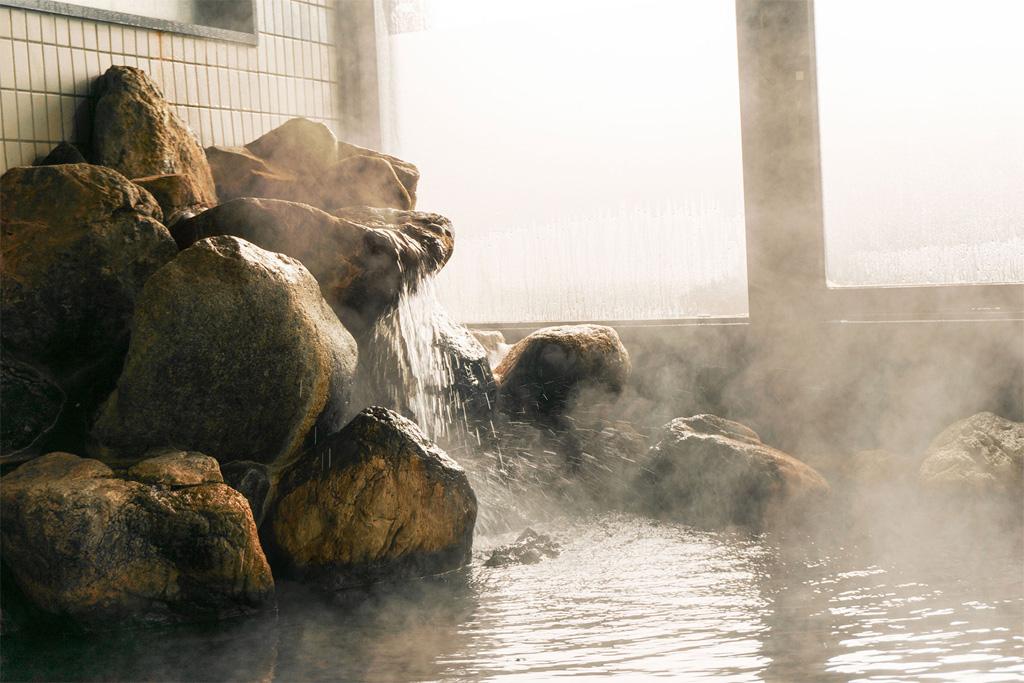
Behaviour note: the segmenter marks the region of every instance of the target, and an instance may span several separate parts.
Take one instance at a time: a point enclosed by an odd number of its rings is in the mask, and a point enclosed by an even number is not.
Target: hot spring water
[[[6,680],[233,680],[288,681],[545,680],[552,678],[620,676],[629,681],[663,675],[679,680],[1024,680],[1024,551],[1020,537],[937,526],[932,520],[880,515],[849,519],[831,529],[786,535],[702,531],[625,514],[596,512],[581,504],[568,512],[564,496],[553,495],[533,481],[509,476],[503,460],[538,454],[503,452],[469,427],[464,410],[443,400],[452,371],[435,347],[437,300],[432,283],[426,281],[414,296],[405,297],[377,340],[399,357],[406,402],[424,429],[466,467],[480,503],[473,564],[442,576],[326,596],[290,582],[278,582],[279,612],[253,619],[151,632],[5,643],[2,666]],[[484,566],[492,548],[512,540],[526,525],[555,537],[561,554],[533,565]],[[535,456],[530,467],[554,466],[555,461]]]

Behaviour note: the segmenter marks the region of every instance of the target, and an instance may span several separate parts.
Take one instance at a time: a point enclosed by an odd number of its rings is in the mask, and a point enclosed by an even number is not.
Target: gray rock
[[[459,567],[469,562],[477,507],[475,495],[462,468],[428,440],[414,423],[384,408],[374,407],[362,411],[342,430],[306,452],[282,474],[264,526],[265,541],[274,569],[306,581],[334,588],[363,584],[385,578],[438,573]]]
[[[171,444],[183,450],[198,450],[225,462],[241,459],[267,463],[287,460],[301,449],[308,433],[328,434],[340,428],[346,419],[357,358],[356,344],[324,301],[316,281],[297,260],[267,251],[238,238],[222,236],[199,241],[150,278],[137,305],[129,351],[116,390],[107,400],[93,432],[99,441],[122,457],[136,457],[150,448]]]
[[[105,464],[66,453],[54,453],[30,461],[3,478],[0,487],[0,535],[3,541],[4,561],[22,592],[38,609],[88,629],[220,619],[259,610],[273,597],[273,579],[258,540],[255,524],[244,497],[221,483],[208,483],[171,489],[118,478]]]
[[[64,405],[65,395],[55,382],[37,369],[16,359],[6,352],[0,359],[0,415],[0,450],[6,458],[30,447],[55,428]]]
[[[496,548],[485,562],[484,567],[501,567],[519,564],[536,564],[547,558],[557,557],[560,552],[560,546],[549,535],[536,533],[533,529],[526,528],[513,543]]]
[[[249,503],[258,527],[262,525],[264,519],[272,485],[269,469],[266,465],[250,461],[232,461],[221,466],[221,470],[225,483],[241,493]]]
[[[1006,498],[1019,506],[1024,490],[1024,423],[1010,421],[989,412],[981,412],[952,424],[937,436],[929,445],[919,471],[919,480],[926,489],[949,494],[979,497]]]

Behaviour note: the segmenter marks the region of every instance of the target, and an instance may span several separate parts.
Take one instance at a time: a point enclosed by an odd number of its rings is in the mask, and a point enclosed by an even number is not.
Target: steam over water
[[[724,532],[711,533],[612,514],[580,519],[550,519],[537,529],[552,532],[564,547],[560,556],[535,565],[487,568],[480,563],[488,548],[508,537],[478,538],[478,557],[470,568],[433,579],[326,598],[291,584],[279,584],[280,614],[201,630],[189,629],[31,644],[12,641],[4,647],[4,678],[11,680],[247,680],[280,681],[543,680],[559,677],[598,677],[616,674],[632,679],[661,675],[688,680],[914,680],[1009,681],[1024,678],[1024,605],[1020,539],[974,542],[967,535],[941,535],[928,543],[908,538],[879,547],[864,536],[834,535],[823,540],[783,539]]]

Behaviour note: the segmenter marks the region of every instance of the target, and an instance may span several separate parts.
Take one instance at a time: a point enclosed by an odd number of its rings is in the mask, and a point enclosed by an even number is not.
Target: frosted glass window
[[[196,3],[203,0],[61,0],[66,3],[102,10],[119,12],[127,14],[186,23],[192,23],[196,22],[195,15]]]
[[[1024,44],[1019,33],[1024,22],[1024,3],[1019,0],[937,1],[933,0],[815,0],[815,18],[827,272],[830,286],[864,286],[1024,282]]]
[[[744,316],[747,310],[736,34],[734,2],[718,0],[639,0],[627,3],[591,0],[394,0],[389,7],[389,82],[384,84],[386,147],[420,166],[419,208],[449,215],[457,232],[455,254],[438,279],[441,296],[454,315],[467,323],[663,319],[697,316]]]

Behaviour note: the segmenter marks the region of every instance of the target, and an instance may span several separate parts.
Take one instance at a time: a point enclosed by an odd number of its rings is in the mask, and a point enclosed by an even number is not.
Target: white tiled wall
[[[257,19],[260,32],[258,46],[195,37],[0,6],[0,170],[31,163],[62,140],[78,141],[88,136],[87,99],[95,79],[114,63],[136,66],[148,72],[205,144],[242,145],[295,115],[322,121],[338,133],[340,116],[335,39],[335,2],[344,0],[257,0]]]

